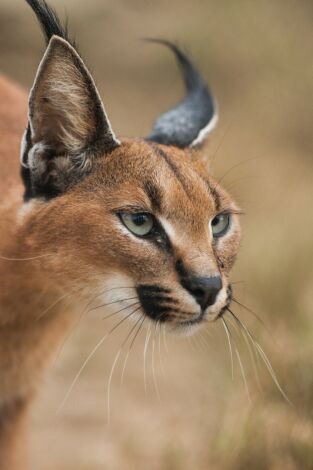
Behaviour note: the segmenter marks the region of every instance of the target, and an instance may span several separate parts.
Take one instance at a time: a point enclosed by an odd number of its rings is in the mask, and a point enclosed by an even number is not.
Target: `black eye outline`
[[[154,230],[156,226],[156,219],[151,213],[143,211],[133,211],[135,212],[127,211],[119,211],[117,214],[119,218],[123,224],[127,229],[131,233],[135,236],[139,237],[140,238],[149,238]],[[151,226],[150,230],[146,233],[142,234],[137,233],[130,228],[127,224],[125,220],[125,216],[132,217],[136,217],[140,218],[141,217],[151,221]],[[135,220],[131,222],[136,226]],[[138,227],[140,227],[140,224],[138,224]]]
[[[231,214],[227,212],[223,212],[218,214],[210,221],[210,225],[212,230],[212,234],[214,238],[218,238],[222,237],[228,232],[231,222]],[[226,225],[223,228],[220,232],[216,233],[213,232],[213,222],[220,217],[226,217],[227,219]]]
[[[160,248],[166,250],[169,254],[172,249],[170,241],[165,231],[161,225],[153,214],[147,211],[143,210],[139,207],[129,206],[125,206],[127,207],[119,209],[113,211],[120,221],[127,229],[132,235],[143,240],[153,243]],[[150,232],[145,235],[139,235],[131,231],[124,223],[122,218],[123,214],[132,214],[147,215],[151,217],[153,221],[153,226]]]

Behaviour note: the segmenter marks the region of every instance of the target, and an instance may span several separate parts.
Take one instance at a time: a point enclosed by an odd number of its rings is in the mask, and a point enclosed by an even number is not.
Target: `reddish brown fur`
[[[209,230],[209,222],[217,213],[213,196],[210,192],[209,185],[219,193],[222,203],[218,210],[236,211],[235,203],[208,174],[205,165],[196,160],[196,155],[173,147],[156,147],[166,153],[179,172],[179,179],[154,146],[140,140],[126,140],[108,155],[98,159],[91,174],[62,195],[47,202],[36,200],[23,205],[18,158],[20,140],[26,121],[26,94],[3,78],[0,78],[0,106],[1,223],[0,246],[0,274],[2,281],[0,306],[0,470],[24,469],[20,461],[14,462],[13,456],[19,455],[23,441],[24,419],[28,403],[37,387],[44,367],[80,311],[77,305],[89,300],[95,293],[99,294],[110,277],[117,274],[125,275],[134,286],[143,282],[169,287],[175,294],[181,313],[172,313],[171,320],[174,324],[186,320],[196,305],[180,284],[174,266],[176,258],[182,258],[187,268],[199,275],[211,275],[220,271],[225,286],[239,246],[240,232],[236,214],[233,218],[237,229],[224,241],[213,247]],[[123,228],[115,212],[125,206],[133,205],[161,217],[172,226],[175,233],[172,242],[173,250],[171,254],[152,244],[136,239]],[[154,211],[143,185],[151,181],[161,195],[161,211]]]

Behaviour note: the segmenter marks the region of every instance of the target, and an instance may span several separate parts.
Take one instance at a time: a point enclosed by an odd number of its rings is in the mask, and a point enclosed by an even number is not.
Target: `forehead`
[[[190,152],[171,147],[140,141],[129,141],[124,143],[108,157],[104,157],[101,172],[104,186],[113,186],[118,190],[113,193],[120,198],[128,199],[129,203],[138,204],[148,199],[154,210],[169,219],[190,220],[191,213],[195,216],[191,218],[199,220],[204,214],[212,214],[218,210],[218,206],[225,197],[224,193],[219,193],[217,186],[203,166],[193,161]]]

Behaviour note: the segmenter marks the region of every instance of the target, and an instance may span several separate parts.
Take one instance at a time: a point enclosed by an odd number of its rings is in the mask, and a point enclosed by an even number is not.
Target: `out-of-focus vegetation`
[[[191,339],[167,338],[167,349],[162,342],[160,355],[158,340],[151,342],[147,359],[147,394],[143,382],[143,353],[145,334],[139,337],[128,360],[123,385],[120,385],[121,366],[117,366],[111,385],[110,426],[107,425],[107,382],[115,355],[128,329],[121,329],[104,344],[89,364],[60,414],[56,416],[56,411],[80,365],[110,325],[99,316],[84,318],[66,343],[49,376],[34,413],[31,447],[32,470],[94,469],[209,470],[288,470],[313,468],[313,231],[312,206],[313,140],[312,136],[313,104],[313,6],[311,0],[241,1],[199,0],[146,1],[140,0],[54,0],[53,4],[62,15],[67,10],[71,28],[95,76],[114,127],[120,135],[147,135],[154,117],[181,96],[182,89],[173,58],[163,47],[139,42],[138,38],[149,36],[173,39],[189,50],[207,78],[219,102],[221,120],[206,149],[214,173],[236,197],[246,214],[242,217],[244,232],[243,245],[233,277],[236,298],[257,312],[269,330],[269,335],[251,313],[234,304],[233,309],[252,331],[272,362],[280,383],[293,405],[286,403],[261,360],[257,363],[259,382],[243,334],[231,329],[245,369],[249,399],[235,351],[236,368],[232,381],[227,341],[221,323],[209,326]],[[31,11],[23,0],[2,0],[0,7],[0,70],[29,89],[44,46],[39,30]],[[159,389],[159,399],[155,389],[155,380]]]

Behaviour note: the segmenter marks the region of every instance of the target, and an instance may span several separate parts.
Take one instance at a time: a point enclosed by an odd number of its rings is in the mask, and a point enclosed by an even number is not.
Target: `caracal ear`
[[[93,79],[75,49],[65,40],[54,35],[50,41],[39,67],[29,100],[29,120],[28,127],[23,137],[21,157],[23,178],[26,185],[26,199],[33,197],[40,197],[50,198],[60,194],[84,177],[91,170],[93,160],[113,150],[119,143],[112,130]]]

